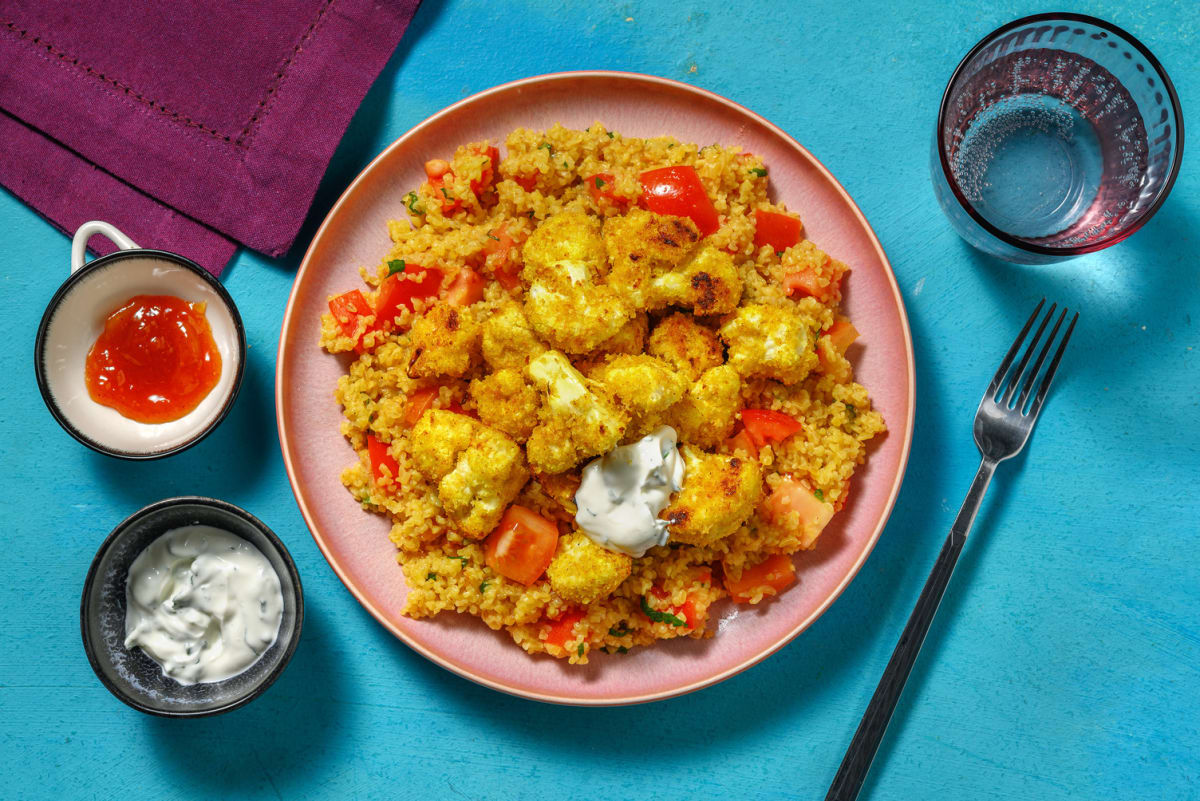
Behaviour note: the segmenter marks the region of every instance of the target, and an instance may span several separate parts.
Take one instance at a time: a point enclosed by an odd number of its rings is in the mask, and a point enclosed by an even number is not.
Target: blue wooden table
[[[1200,797],[1200,313],[1200,176],[1187,162],[1169,201],[1143,230],[1121,246],[1056,267],[1018,268],[977,255],[956,238],[936,206],[927,175],[929,142],[943,85],[960,56],[980,37],[1008,19],[1046,9],[1034,2],[753,4],[600,2],[573,5],[537,0],[512,5],[428,0],[349,129],[294,252],[276,262],[243,251],[224,277],[246,320],[249,358],[244,387],[231,417],[200,446],[161,463],[118,462],[83,449],[55,425],[35,389],[31,359],[36,322],[67,268],[68,240],[13,198],[0,192],[1,357],[0,478],[0,798],[737,798],[822,798],[976,467],[970,420],[993,365],[1036,300],[1044,294],[1081,310],[1079,329],[1030,448],[1000,470],[865,790],[874,799],[1192,799]],[[473,92],[518,77],[579,67],[628,69],[684,80],[728,96],[778,123],[824,161],[861,205],[891,257],[912,323],[918,377],[915,439],[903,493],[873,555],[841,599],[801,637],[759,666],[705,692],[641,707],[591,710],[540,705],[488,691],[431,665],[384,631],[347,593],[316,549],[296,508],[282,466],[274,425],[273,382],[277,337],[286,297],[305,244],[341,189],[373,155],[423,117]],[[241,711],[213,719],[171,722],[141,715],[110,697],[91,673],[78,636],[78,602],[85,571],[101,539],[126,514],[164,496],[197,493],[225,498],[261,517],[286,541],[304,578],[308,609],[303,639],[287,672],[265,696]],[[1200,13],[1191,3],[1071,2],[1070,9],[1108,18],[1148,43],[1176,81],[1189,125],[1200,88]]]

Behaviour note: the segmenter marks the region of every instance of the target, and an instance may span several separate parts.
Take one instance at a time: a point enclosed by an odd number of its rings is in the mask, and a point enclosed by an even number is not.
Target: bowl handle
[[[96,234],[104,235],[122,250],[136,249],[140,247],[114,226],[106,222],[93,220],[85,223],[78,228],[73,237],[71,252],[71,273],[78,270],[86,263],[86,246],[89,239]]]

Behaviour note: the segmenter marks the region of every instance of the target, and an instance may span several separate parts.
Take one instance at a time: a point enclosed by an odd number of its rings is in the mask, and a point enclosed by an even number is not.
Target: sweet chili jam
[[[97,403],[113,408],[125,417],[144,423],[162,423],[179,419],[194,409],[217,383],[221,372],[221,358],[205,315],[205,303],[191,304],[177,297],[161,295],[139,295],[131,298],[107,318],[102,332],[89,352],[85,363],[85,379],[89,394]]]

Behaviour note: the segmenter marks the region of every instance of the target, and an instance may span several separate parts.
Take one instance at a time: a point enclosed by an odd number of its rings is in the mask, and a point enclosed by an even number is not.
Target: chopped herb
[[[450,199],[450,196],[445,188],[446,187],[441,187],[440,190],[444,198],[449,199]]]
[[[584,645],[581,641],[577,648],[577,655],[581,657],[584,653]]]
[[[767,170],[763,168],[750,168],[748,171],[760,177],[765,177],[767,174]]]
[[[404,196],[404,202],[411,214],[418,215],[425,215],[425,210],[424,206],[420,201],[419,197],[415,191],[411,191]]]
[[[360,501],[365,504],[369,504],[373,503],[372,497],[369,493],[365,493],[361,496]]]
[[[387,262],[389,276],[397,273],[404,272],[406,268],[406,262],[402,259],[395,259]]]
[[[606,131],[607,135],[610,139],[614,138],[614,133],[611,131]]]
[[[370,423],[374,422],[378,415],[378,411],[374,411],[369,415],[368,422]]]
[[[566,169],[570,169],[570,165],[567,161],[563,161],[563,168]]]
[[[426,579],[427,581],[436,579],[437,577],[437,573],[433,572],[429,572],[427,575]]]
[[[529,210],[526,214],[531,220],[534,216],[535,212],[533,210]]]
[[[484,580],[479,587],[479,591],[481,594],[485,592],[489,585],[488,581]]]
[[[466,567],[469,562],[469,558],[462,556],[449,556],[448,558],[461,561],[463,567]]]
[[[602,188],[606,183],[603,179],[597,176],[594,180],[595,187],[598,189]]]
[[[674,148],[676,145],[675,143],[671,143],[667,145],[668,149]]]
[[[856,407],[848,403],[843,402],[846,408],[846,412],[849,419],[852,420],[856,419],[857,415],[857,411]]]
[[[499,237],[492,235],[494,234],[488,233],[487,238],[498,242],[500,241]]]
[[[776,251],[776,253],[777,257],[782,258],[783,254],[784,256],[784,251]]]
[[[659,611],[650,607],[645,597],[640,597],[640,603],[642,611],[651,621],[667,623],[675,627],[687,626],[686,621],[673,614]]]
[[[618,646],[617,651],[618,653],[623,654],[627,653],[629,649],[625,646],[621,645],[623,646]]]
[[[620,628],[612,627],[609,630],[609,636],[622,637],[629,635],[630,631],[623,622]]]
[[[546,149],[551,156],[554,152],[552,145],[548,143],[543,143],[538,146],[538,149]]]
[[[814,490],[814,496],[820,501],[824,502],[824,495],[823,490],[819,489]]]

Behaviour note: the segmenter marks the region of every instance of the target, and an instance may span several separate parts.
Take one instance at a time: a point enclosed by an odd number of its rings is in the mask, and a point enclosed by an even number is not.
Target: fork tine
[[[1054,376],[1072,333],[1078,319],[1078,313],[1075,314],[1064,335],[1060,345],[1050,364],[1034,398],[1029,413],[1031,417],[1036,418],[1045,399]]]
[[[1002,361],[984,397],[994,397],[1004,377],[1024,339],[1038,315],[1045,301],[1044,296],[1039,302]]]
[[[1021,359],[1011,377],[1011,386],[1007,381],[1002,384],[1003,399],[1002,404],[1007,405],[1011,402],[1021,381],[1025,368],[1057,306],[1056,301],[1050,307],[1038,328],[1036,333],[1028,345]]]
[[[1032,389],[1033,385],[1054,342],[1068,309],[1064,307],[1049,335],[1033,367],[1026,375],[1021,393],[1014,408],[1020,411],[1024,409],[1026,401]],[[1014,392],[1019,382],[1014,382]]]

